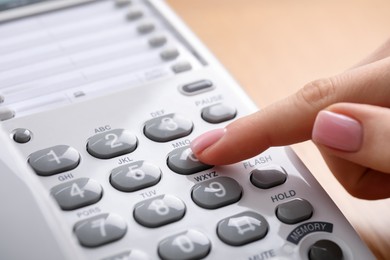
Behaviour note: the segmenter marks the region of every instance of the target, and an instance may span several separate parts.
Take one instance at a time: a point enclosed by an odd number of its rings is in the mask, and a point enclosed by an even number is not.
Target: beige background
[[[321,1],[307,0],[167,0],[176,11],[217,57],[238,81],[257,104],[261,107],[293,93],[309,81],[341,72],[354,64],[367,55],[390,36],[390,0],[326,0]],[[366,201],[355,199],[348,195],[333,177],[313,144],[309,142],[294,145],[294,148],[309,168],[325,188],[379,259],[390,259],[390,200]]]

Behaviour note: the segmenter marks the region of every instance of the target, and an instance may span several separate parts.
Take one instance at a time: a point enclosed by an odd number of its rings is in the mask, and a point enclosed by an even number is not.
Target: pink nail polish
[[[191,148],[194,154],[196,154],[203,151],[204,150],[208,147],[212,145],[222,138],[226,132],[225,129],[216,129],[205,133],[194,139],[191,143]]]
[[[314,142],[336,149],[347,152],[355,152],[359,150],[362,144],[363,130],[361,124],[356,120],[344,115],[328,111],[321,111],[317,116],[314,125],[312,134],[312,138]]]

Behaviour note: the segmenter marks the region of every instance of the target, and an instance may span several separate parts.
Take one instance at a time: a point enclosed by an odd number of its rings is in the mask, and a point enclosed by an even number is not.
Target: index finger
[[[308,84],[296,93],[253,114],[235,121],[227,126],[224,131],[214,132],[211,140],[207,133],[195,139],[192,143],[191,147],[197,158],[206,163],[216,165],[231,164],[254,156],[272,146],[287,145],[311,139],[312,129],[317,113],[321,110],[334,103],[341,102],[362,103],[388,107],[390,103],[390,89],[389,85],[390,79],[390,57],[374,63],[362,66],[333,77],[314,81]]]

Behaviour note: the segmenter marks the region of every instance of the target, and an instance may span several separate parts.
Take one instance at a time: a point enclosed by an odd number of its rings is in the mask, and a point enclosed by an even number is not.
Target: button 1
[[[207,122],[217,124],[215,123],[219,123],[227,121],[233,119],[236,115],[237,112],[235,108],[231,106],[225,104],[219,103],[221,104],[217,104],[203,108],[201,114],[202,118]]]
[[[116,168],[111,171],[110,180],[112,186],[121,191],[127,192],[131,192],[148,187],[154,185],[158,183],[161,177],[161,170],[156,166],[152,164],[142,161],[138,161],[136,162],[121,166]]]
[[[195,203],[199,206],[203,208],[210,209],[214,209],[218,208],[237,202],[241,197],[242,193],[242,189],[238,182],[231,178],[227,177],[218,177],[213,179],[197,184],[192,188],[192,198]]]
[[[28,129],[20,128],[19,129],[15,129],[13,132],[13,138],[15,142],[20,143],[26,143],[30,141],[32,137],[32,133]]]
[[[78,152],[73,148],[69,146],[65,145],[59,145],[48,148],[32,153],[29,157],[28,162],[37,174],[41,176],[48,176],[71,170],[77,167],[80,161],[80,156]]]
[[[91,179],[85,178],[81,178],[75,180],[64,183],[56,186],[51,189],[51,193],[59,205],[63,210],[72,210],[98,202],[102,196],[102,189],[100,185],[97,181]]]
[[[125,154],[132,152],[136,149],[137,145],[137,139],[135,135],[126,130],[122,129],[115,129],[109,131],[97,134],[89,138],[87,144],[87,149],[88,153],[97,158],[102,159],[108,159]]]
[[[154,141],[159,142],[166,142],[189,135],[192,131],[193,127],[193,123],[188,119],[178,114],[172,114],[169,114],[149,120],[145,123],[144,132],[145,136]]]
[[[287,177],[287,175],[285,171],[282,167],[275,165],[269,165],[271,166],[262,167],[262,168],[251,171],[251,175],[250,179],[253,185],[257,187],[262,189],[266,189],[274,187],[282,184],[286,181]]]
[[[192,152],[191,148],[188,146],[183,146],[185,147],[178,148],[169,153],[168,156],[167,163],[169,168],[173,171],[180,174],[187,175],[193,174],[213,167],[212,165],[208,165],[203,163],[198,160]]]
[[[259,240],[265,237],[268,231],[269,226],[265,218],[261,215],[257,213],[248,211],[242,213],[231,216],[220,221],[217,226],[217,234],[220,239],[227,244],[234,246],[240,246],[254,241]]]
[[[202,233],[196,230],[191,229],[168,237],[160,242],[158,246],[158,253],[160,257],[164,260],[179,259],[184,260],[197,259],[201,259],[205,257],[209,254],[211,248],[211,244],[208,238]]]
[[[156,197],[139,202],[135,206],[134,213],[134,217],[137,222],[142,225],[148,227],[153,228],[165,225],[179,220],[184,217],[186,209],[185,204],[179,199],[174,196],[170,195],[161,195]]]
[[[102,245],[121,239],[125,235],[127,228],[126,223],[119,215],[105,213],[88,219],[77,222],[74,227],[74,231],[81,245],[87,247],[96,247]]]
[[[326,260],[330,259],[335,260],[340,260],[344,259],[343,254],[341,249],[337,244],[332,241],[328,240],[320,240],[315,243],[309,248],[309,260]]]
[[[282,204],[278,205],[276,209],[276,215],[281,222],[288,224],[294,224],[308,219],[312,217],[313,212],[313,208],[311,204],[306,200],[299,198],[297,198]]]
[[[201,80],[199,81],[198,81],[186,84],[181,86],[179,89],[181,92],[182,93],[186,95],[194,95],[208,91],[215,89],[213,83],[209,80]]]

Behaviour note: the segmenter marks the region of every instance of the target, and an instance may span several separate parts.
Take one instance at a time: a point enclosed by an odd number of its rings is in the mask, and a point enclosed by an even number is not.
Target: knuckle
[[[325,78],[323,79],[315,80],[305,85],[302,89],[298,91],[297,96],[299,102],[303,102],[308,105],[316,109],[324,107],[334,95],[336,92],[335,79],[329,78]]]

